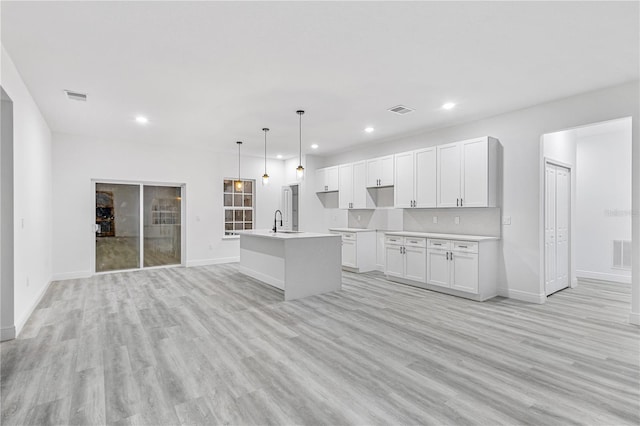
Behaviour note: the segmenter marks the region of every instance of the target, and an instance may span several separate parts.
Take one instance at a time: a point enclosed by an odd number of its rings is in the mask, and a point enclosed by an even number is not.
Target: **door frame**
[[[186,267],[186,225],[185,221],[186,215],[186,183],[130,180],[104,179],[97,179],[93,178],[91,181],[91,228],[90,268],[92,275],[98,275],[152,269],[157,269],[177,267]],[[140,211],[139,212],[139,233],[140,237],[139,246],[139,268],[134,268],[110,271],[96,272],[95,214],[95,195],[97,183],[114,184],[135,185],[139,186]],[[177,187],[181,189],[181,259],[179,264],[144,267],[144,190],[144,186],[160,186]]]
[[[549,165],[564,168],[569,171],[569,190],[568,235],[568,269],[567,273],[568,279],[568,284],[567,288],[576,288],[577,282],[573,265],[573,216],[574,212],[573,197],[574,196],[573,185],[574,174],[572,165],[545,156],[542,169],[542,188],[541,195],[542,199],[541,206],[542,213],[541,234],[542,237],[541,242],[541,261],[542,267],[541,272],[542,292],[546,298],[548,298],[546,284],[546,247],[545,240],[546,218],[546,167]]]

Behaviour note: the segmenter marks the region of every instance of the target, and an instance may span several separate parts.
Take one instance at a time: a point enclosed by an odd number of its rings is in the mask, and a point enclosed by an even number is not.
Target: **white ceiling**
[[[303,108],[303,151],[310,152],[309,144],[319,143],[321,155],[406,134],[460,123],[639,78],[639,2],[197,2],[1,2],[2,41],[53,131],[88,135],[94,138],[201,147],[236,152],[235,140],[244,140],[243,152],[262,155],[263,127],[269,127],[269,154],[298,155],[298,118],[294,111]],[[87,103],[66,100],[63,88],[88,93]],[[385,110],[400,103],[416,109],[412,114],[400,117]],[[138,113],[149,117],[150,123],[143,127],[133,120]],[[451,112],[439,108],[447,100],[458,104]],[[377,129],[370,135],[362,131],[367,125]]]

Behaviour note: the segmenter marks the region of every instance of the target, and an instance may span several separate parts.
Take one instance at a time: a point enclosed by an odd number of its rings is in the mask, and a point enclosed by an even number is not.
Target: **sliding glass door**
[[[182,264],[182,186],[145,185],[141,183],[127,184],[96,182],[95,187],[95,272],[103,272],[144,268]]]
[[[100,272],[140,268],[140,185],[96,183],[95,204],[95,231],[96,235],[95,258],[95,272]]]
[[[181,187],[154,186],[144,185],[144,267],[181,264]]]

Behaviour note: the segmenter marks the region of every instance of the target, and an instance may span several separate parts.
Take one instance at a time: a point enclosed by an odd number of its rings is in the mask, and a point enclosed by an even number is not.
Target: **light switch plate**
[[[509,216],[504,216],[502,222],[503,225],[511,225],[511,217]]]
[[[459,216],[455,216],[454,221],[455,224],[460,224],[460,218]]]

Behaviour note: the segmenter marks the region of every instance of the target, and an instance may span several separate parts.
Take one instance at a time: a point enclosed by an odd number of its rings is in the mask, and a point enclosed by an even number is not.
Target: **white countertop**
[[[392,231],[388,232],[385,232],[385,235],[391,235],[411,237],[417,237],[439,239],[457,240],[472,241],[478,241],[499,240],[499,237],[485,236],[481,236],[458,234],[425,233],[416,232],[400,231]]]
[[[241,236],[246,235],[264,238],[277,239],[283,240],[292,239],[318,238],[323,237],[339,237],[338,234],[310,233],[312,232],[292,232],[279,231],[275,233],[271,230],[252,230],[234,231]]]
[[[354,228],[329,228],[329,231],[342,232],[376,232],[376,230],[374,229]]]

